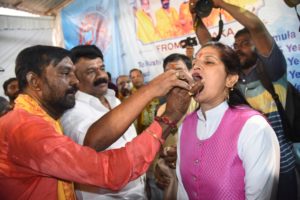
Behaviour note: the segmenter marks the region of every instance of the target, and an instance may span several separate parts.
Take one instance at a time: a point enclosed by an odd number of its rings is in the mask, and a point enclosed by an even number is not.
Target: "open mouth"
[[[195,82],[200,81],[203,79],[201,75],[199,74],[193,74],[192,76]]]

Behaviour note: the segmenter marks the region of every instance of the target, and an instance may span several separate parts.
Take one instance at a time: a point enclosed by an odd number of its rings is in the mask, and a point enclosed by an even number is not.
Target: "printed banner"
[[[79,44],[95,44],[103,51],[106,70],[110,72],[115,80],[119,75],[128,74],[131,68],[140,68],[143,72],[147,82],[163,71],[162,66],[163,58],[172,53],[186,53],[186,49],[180,47],[180,41],[195,37],[193,29],[191,17],[189,13],[187,0],[170,0],[169,3],[164,3],[160,0],[112,0],[108,1],[104,0],[92,1],[76,0],[62,10],[62,25],[65,41],[65,46],[69,49]],[[270,0],[226,0],[231,3],[247,9],[259,16],[285,55],[288,66],[288,78],[300,91],[300,37],[299,28],[300,24],[294,8],[288,7],[283,0],[276,1]],[[235,33],[243,27],[237,22],[227,13],[221,10],[221,16],[224,22],[224,28],[220,41],[229,45],[233,44]],[[204,21],[213,36],[218,35],[219,9],[214,9]],[[195,52],[199,49],[200,45],[196,45]]]

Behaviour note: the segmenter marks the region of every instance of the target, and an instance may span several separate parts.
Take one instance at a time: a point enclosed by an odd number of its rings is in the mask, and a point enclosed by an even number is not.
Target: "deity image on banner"
[[[109,21],[108,17],[106,17],[104,12],[101,12],[101,9],[98,8],[100,7],[96,7],[96,10],[91,11],[83,12],[79,18],[79,44],[94,44],[98,46],[104,53],[105,51],[109,45],[112,39],[112,38],[109,26]]]
[[[165,39],[169,39],[186,36],[194,33],[192,17],[189,11],[189,0],[135,0],[135,5],[137,6],[133,9],[135,16],[135,21],[136,33],[138,40],[142,42],[143,44],[147,44],[160,41]],[[217,27],[219,22],[219,16],[220,12],[224,24],[230,23],[235,21],[233,17],[223,10],[216,9],[214,8],[208,17],[202,19],[207,28]],[[264,5],[264,0],[227,0],[226,2],[248,9],[252,12],[257,13],[259,9]]]

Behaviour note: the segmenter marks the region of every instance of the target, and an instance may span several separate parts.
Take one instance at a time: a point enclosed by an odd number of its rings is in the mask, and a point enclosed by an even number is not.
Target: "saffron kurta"
[[[38,103],[26,95],[19,95],[18,100],[21,96],[26,97],[23,106],[19,106],[17,101],[15,109],[4,116],[0,120],[0,199],[12,200],[19,199],[45,199],[49,200],[58,198],[58,180],[65,180],[117,190],[126,185],[128,181],[133,180],[145,172],[159,149],[160,145],[159,141],[149,134],[142,134],[129,143],[123,148],[98,153],[93,149],[79,145],[66,136],[59,134],[54,125],[56,121],[48,116],[46,112],[39,107]],[[161,138],[162,130],[158,123],[154,122],[149,128]]]

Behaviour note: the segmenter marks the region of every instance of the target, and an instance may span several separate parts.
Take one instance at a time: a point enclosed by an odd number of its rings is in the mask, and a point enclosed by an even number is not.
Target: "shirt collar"
[[[197,112],[198,119],[202,121],[208,121],[218,119],[222,117],[228,108],[229,107],[227,101],[224,101],[215,107],[211,109],[206,111],[205,113],[206,117],[206,119],[205,119],[201,109],[201,106],[200,108]]]
[[[79,90],[78,90],[75,96],[77,100],[88,103],[98,101],[96,102],[100,102],[98,98],[94,96],[87,93],[83,92]],[[114,91],[110,89],[108,89],[106,94],[105,95],[106,98],[112,98],[110,97],[114,96]]]
[[[96,97],[84,92],[78,90],[75,96],[77,98],[75,99],[83,102],[88,103],[92,101],[97,101],[95,100],[99,101],[97,97],[96,99]]]
[[[101,102],[98,98],[94,96],[84,92],[78,90],[75,97],[76,97],[76,101],[86,104],[93,107],[95,109],[99,110],[107,109]],[[113,90],[109,89],[108,88],[106,95],[105,93],[105,97],[109,103],[110,105],[111,103],[115,97],[115,94]],[[109,106],[113,107],[115,106],[111,105]]]

